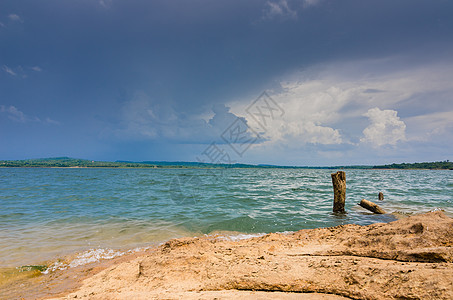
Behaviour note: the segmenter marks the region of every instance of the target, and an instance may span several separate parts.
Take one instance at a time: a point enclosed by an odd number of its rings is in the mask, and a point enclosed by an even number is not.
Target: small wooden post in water
[[[383,201],[384,200],[384,196],[382,192],[379,192],[378,197],[379,200]]]
[[[333,211],[334,212],[344,213],[345,211],[344,206],[345,208],[346,186],[346,176],[344,171],[339,171],[331,174],[334,192],[334,196]]]

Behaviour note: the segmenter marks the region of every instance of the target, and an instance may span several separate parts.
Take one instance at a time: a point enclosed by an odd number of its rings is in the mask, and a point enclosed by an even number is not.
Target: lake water
[[[241,238],[269,232],[280,232],[352,223],[364,225],[379,222],[390,222],[399,216],[439,209],[445,210],[448,215],[453,216],[453,171],[410,170],[346,170],[347,184],[346,215],[331,214],[333,194],[331,174],[335,170],[303,169],[101,169],[0,168],[0,267],[14,267],[45,262],[54,268],[63,268],[93,260],[120,255],[129,249],[156,245],[174,237],[220,233],[229,238]],[[393,214],[373,215],[356,204],[363,198],[374,201]],[[58,259],[78,252],[77,259],[63,263],[55,263]],[[377,200],[378,192],[384,192],[385,199],[381,202]]]

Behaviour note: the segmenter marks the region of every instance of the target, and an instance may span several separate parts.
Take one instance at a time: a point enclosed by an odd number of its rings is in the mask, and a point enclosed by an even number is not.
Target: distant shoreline
[[[246,169],[290,169],[313,170],[335,170],[339,169],[352,170],[408,170],[445,171],[453,170],[453,169],[439,168],[407,168],[403,169],[399,168],[378,168],[370,166],[371,167],[362,167],[358,168],[354,167],[289,167],[282,166],[270,167],[263,168],[258,166],[244,167],[184,167],[180,166],[158,167],[110,167],[80,166],[59,167],[43,166],[1,166],[0,164],[0,169],[121,169],[125,170],[138,169],[152,169],[165,170],[163,169],[172,170],[218,170],[231,169],[235,170]]]
[[[396,163],[385,165],[360,165],[338,166],[291,166],[269,165],[261,164],[257,165],[236,163],[236,164],[205,163],[199,162],[177,162],[155,161],[132,162],[128,161],[118,161],[114,162],[106,161],[97,161],[81,159],[77,159],[66,157],[59,157],[55,158],[32,159],[22,160],[0,160],[0,168],[104,168],[127,169],[221,169],[362,169],[383,170],[387,169],[400,170],[453,170],[453,163],[448,160],[435,162],[409,163]]]

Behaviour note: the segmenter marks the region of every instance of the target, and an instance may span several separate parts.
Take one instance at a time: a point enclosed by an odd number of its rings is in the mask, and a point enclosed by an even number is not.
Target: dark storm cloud
[[[216,1],[124,1],[108,0],[58,1],[4,0],[0,4],[0,105],[15,107],[28,115],[47,116],[62,123],[67,131],[96,147],[95,137],[106,128],[122,129],[125,121],[120,112],[130,102],[137,91],[143,91],[151,101],[171,109],[180,124],[189,124],[182,120],[193,120],[203,113],[209,112],[212,107],[239,98],[251,101],[264,90],[279,85],[280,78],[295,71],[304,69],[321,62],[367,58],[406,54],[416,61],[449,57],[453,39],[452,1],[348,1],[318,0],[293,1],[287,0]],[[1,125],[13,133],[14,125],[3,120]],[[34,133],[49,138],[49,128]],[[72,149],[70,140],[62,137],[62,142]],[[5,155],[13,155],[7,150],[2,150]]]
[[[324,60],[386,54],[396,51],[412,51],[432,40],[442,43],[452,42],[445,34],[451,30],[452,22],[448,12],[453,10],[453,4],[442,1],[322,1],[306,8],[301,1],[288,1],[287,6],[298,14],[291,18],[265,18],[269,4],[282,5],[280,1],[111,1],[107,8],[96,1],[5,1],[2,11],[19,16],[25,23],[16,28],[2,30],[2,59],[10,65],[46,65],[59,79],[58,84],[73,89],[75,84],[88,93],[93,89],[110,90],[114,87],[129,89],[144,89],[153,97],[163,98],[186,110],[195,110],[201,105],[224,101],[238,93],[263,89],[280,74]],[[108,98],[84,100],[107,102]]]

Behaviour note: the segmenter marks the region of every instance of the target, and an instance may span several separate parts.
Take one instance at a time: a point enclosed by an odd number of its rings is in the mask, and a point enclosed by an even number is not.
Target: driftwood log
[[[333,212],[344,213],[345,211],[344,206],[345,208],[346,186],[346,176],[344,171],[339,171],[331,174],[334,192]]]
[[[384,214],[386,213],[385,210],[384,210],[376,204],[372,202],[365,199],[362,199],[360,203],[358,204],[362,207],[373,212],[373,213],[380,214]]]

